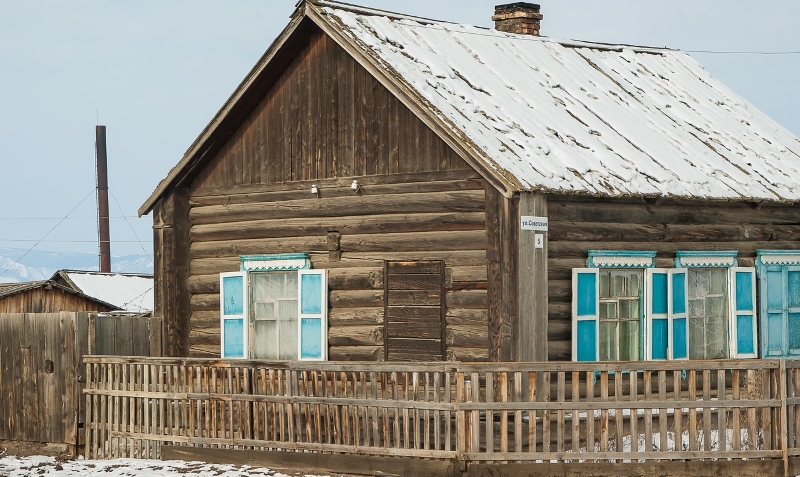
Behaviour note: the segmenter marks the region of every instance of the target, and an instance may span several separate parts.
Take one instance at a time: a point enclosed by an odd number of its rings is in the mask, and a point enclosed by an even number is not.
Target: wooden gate
[[[147,356],[160,356],[160,321],[146,316],[117,316],[85,312],[62,312],[58,313],[0,314],[0,439],[78,445],[78,431],[84,421],[85,400],[79,398],[84,386],[82,356],[94,352]]]

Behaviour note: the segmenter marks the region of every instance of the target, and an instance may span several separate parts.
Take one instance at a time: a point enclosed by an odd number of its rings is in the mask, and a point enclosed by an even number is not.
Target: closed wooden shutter
[[[390,262],[386,262],[385,297],[385,339],[386,361],[442,361],[445,356],[444,329],[445,303],[444,296],[445,268],[443,261]]]

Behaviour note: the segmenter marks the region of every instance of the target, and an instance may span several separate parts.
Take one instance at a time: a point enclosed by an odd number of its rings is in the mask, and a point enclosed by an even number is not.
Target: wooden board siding
[[[329,269],[329,356],[331,360],[384,360],[384,261],[443,261],[446,311],[445,341],[448,359],[483,360],[488,358],[485,207],[485,184],[474,171],[451,171],[364,177],[361,181],[363,190],[355,194],[347,180],[325,179],[315,182],[321,192],[319,198],[311,194],[309,181],[274,185],[195,188],[190,197],[190,252],[188,287],[191,309],[190,356],[219,357],[219,273],[239,270],[239,255],[304,252],[310,253],[312,267]]]
[[[284,182],[416,172],[459,170],[468,170],[469,166],[395,97],[329,37],[314,26],[307,44],[298,54],[274,85],[254,107],[253,112],[233,131],[225,144],[197,173],[194,180],[194,188],[258,184],[275,184]]]
[[[618,200],[557,196],[548,196],[548,210],[551,226],[548,233],[549,287],[548,339],[550,360],[571,360],[571,272],[573,268],[585,267],[589,250],[645,250],[656,251],[656,266],[671,268],[677,250],[737,250],[740,266],[753,266],[757,249],[800,249],[800,214],[795,206],[761,205],[742,203],[671,201]]]
[[[96,302],[54,287],[50,289],[43,287],[20,292],[0,299],[0,314],[9,313],[57,313],[63,311],[81,312],[86,311],[111,311],[112,309]]]

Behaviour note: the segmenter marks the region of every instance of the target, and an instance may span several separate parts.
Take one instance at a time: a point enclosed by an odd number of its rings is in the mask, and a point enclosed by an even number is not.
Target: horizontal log
[[[228,257],[220,257],[200,259],[194,258],[190,260],[189,271],[190,275],[217,275],[220,273],[240,271],[240,260],[238,256],[230,256]]]
[[[442,340],[442,329],[440,323],[415,323],[389,322],[387,325],[387,335],[389,339],[397,338],[418,339],[429,339]]]
[[[376,251],[343,253],[342,260],[363,261],[371,261],[375,260],[380,261],[386,260],[393,261],[421,261],[440,260],[445,261],[446,267],[458,266],[485,265],[486,261],[485,250],[461,250],[455,251],[447,249],[436,251],[389,252]]]
[[[792,224],[756,224],[746,223],[724,224],[679,224],[669,223],[649,224],[631,223],[627,221],[623,223],[617,222],[608,223],[600,222],[558,222],[552,222],[548,234],[548,239],[552,241],[600,241],[619,242],[623,241],[642,242],[700,242],[773,241],[800,240],[800,225]]]
[[[488,348],[489,343],[488,338],[488,326],[484,325],[448,325],[446,329],[446,343],[448,346],[469,347],[484,347]]]
[[[486,250],[486,234],[484,230],[474,230],[470,231],[444,231],[350,235],[342,235],[340,242],[342,252],[376,252],[380,251],[393,252],[404,252],[446,250]]]
[[[384,308],[373,307],[371,308],[334,308],[329,311],[329,318],[330,327],[339,326],[381,324],[382,325],[384,321]]]
[[[447,308],[446,321],[448,325],[480,324],[482,326],[488,326],[488,313],[486,309],[469,309]]]
[[[564,341],[571,340],[572,325],[571,321],[549,321],[547,327],[548,341]]]
[[[367,193],[365,186],[396,185],[407,184],[411,191],[416,190],[420,187],[437,187],[433,184],[440,182],[447,184],[465,183],[464,187],[456,187],[449,185],[447,187],[481,190],[484,186],[484,181],[477,172],[469,170],[458,170],[456,171],[422,172],[368,176],[347,177],[298,181],[275,184],[257,184],[213,186],[196,188],[190,192],[190,199],[196,201],[216,196],[223,197],[264,193],[276,193],[296,191],[300,191],[306,194],[310,194],[311,185],[316,185],[321,188],[344,189],[346,195],[352,196],[353,192],[351,188],[352,180],[357,179],[364,189],[362,192]]]
[[[191,312],[200,311],[220,311],[220,303],[219,294],[197,294],[191,296],[190,303]]]
[[[216,345],[207,345],[191,344],[190,342],[189,355],[190,358],[202,358],[200,359],[219,358],[220,356],[220,346],[218,342]]]
[[[389,352],[389,359],[391,362],[393,354],[406,354],[404,353],[423,355],[436,355],[441,356],[441,340],[437,339],[428,339],[412,338],[408,339],[402,338],[390,338],[386,339]]]
[[[571,361],[572,345],[571,340],[561,340],[557,341],[548,341],[548,361]]]
[[[393,362],[425,362],[442,361],[441,353],[434,353],[432,352],[424,353],[417,351],[402,351],[398,352],[389,352],[388,357],[388,361]]]
[[[189,334],[189,341],[191,345],[218,346],[220,345],[220,334],[218,328],[216,333],[211,332],[207,332],[195,330],[191,330]]]
[[[447,349],[447,360],[450,361],[473,362],[484,362],[489,361],[489,356],[488,347],[483,347],[475,348],[465,347],[449,346]]]
[[[485,282],[487,279],[487,266],[485,265],[471,266],[448,267],[446,271],[446,284],[449,288],[455,282]]]
[[[472,230],[483,230],[485,225],[485,214],[481,212],[459,212],[454,213],[385,214],[349,217],[314,217],[244,221],[235,221],[222,223],[193,225],[190,230],[190,238],[191,242],[267,238],[295,237],[313,235],[325,235],[332,229],[344,234],[387,233],[397,233],[440,230],[445,231]]]
[[[482,212],[484,208],[484,190],[479,190],[399,194],[371,196],[367,197],[355,195],[325,199],[312,198],[279,202],[265,202],[225,205],[199,206],[190,208],[189,217],[192,225],[258,220],[268,217],[272,219],[311,217],[339,217],[359,215],[366,215],[459,212]]]
[[[798,224],[795,207],[787,205],[764,205],[756,210],[742,202],[733,203],[700,201],[664,202],[656,204],[611,202],[600,199],[582,202],[550,196],[548,200],[548,211],[551,227],[557,222],[591,222],[614,223],[697,225],[722,224]]]
[[[358,308],[383,306],[384,302],[383,294],[383,290],[365,290],[349,291],[335,290],[330,292],[329,300],[331,307],[335,308],[339,307],[344,308]]]
[[[550,302],[548,305],[548,318],[549,322],[556,321],[571,321],[571,303],[556,303]]]
[[[440,292],[443,285],[443,276],[434,274],[396,274],[388,273],[388,286],[390,293],[399,290],[435,290]]]
[[[290,240],[280,239],[261,239],[233,240],[217,242],[196,242],[191,244],[190,251],[193,259],[262,254],[294,253],[327,251],[327,236],[312,236],[310,237],[295,237]]]
[[[554,280],[552,279],[548,281],[548,299],[555,302],[570,301],[572,294],[572,280]]]
[[[416,291],[394,290],[389,290],[388,295],[387,304],[390,306],[421,306],[425,305],[434,306],[439,306],[442,300],[441,291]]]
[[[220,278],[219,274],[212,274],[208,275],[190,275],[187,281],[187,288],[190,294],[202,294],[219,293],[220,289]]]
[[[213,326],[220,327],[220,312],[218,308],[214,310],[202,311],[195,311],[191,312],[190,325],[191,329],[201,329]]]
[[[364,326],[332,326],[328,331],[328,338],[329,346],[382,346],[384,343],[384,325],[366,325]]]
[[[383,268],[373,267],[361,267],[359,268],[337,268],[328,270],[328,285],[330,290],[354,290],[383,289],[383,278],[384,272]]]
[[[573,258],[556,257],[551,255],[548,259],[548,276],[549,280],[572,280],[572,270],[575,268],[585,268],[586,266],[588,255],[583,257]]]
[[[384,346],[331,346],[329,349],[329,359],[332,361],[384,361]]]
[[[465,290],[463,291],[448,291],[446,295],[447,308],[477,308],[486,309],[488,301],[487,290]]]

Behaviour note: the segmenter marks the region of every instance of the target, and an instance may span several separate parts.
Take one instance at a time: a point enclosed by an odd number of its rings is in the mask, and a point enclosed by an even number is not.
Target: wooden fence
[[[790,458],[800,455],[800,362],[773,360],[706,361],[694,362],[462,364],[338,363],[303,363],[121,358],[94,356],[85,358],[86,368],[87,458],[132,457],[159,458],[163,445],[187,447],[401,457],[456,461],[461,471],[487,464],[554,463],[560,464],[609,463],[620,465],[653,462],[703,462],[735,460],[744,463],[768,462],[788,472]]]
[[[140,316],[114,316],[83,312],[63,312],[38,314],[0,314],[0,439],[40,442],[52,442],[78,445],[79,429],[84,421],[82,411],[84,400],[81,395],[84,381],[80,358],[94,349],[119,348],[129,354],[136,352],[127,343],[149,342],[151,334],[160,336],[160,321]],[[128,331],[118,331],[112,323],[129,323]],[[151,354],[149,348],[143,354]],[[105,324],[97,328],[96,323]]]

